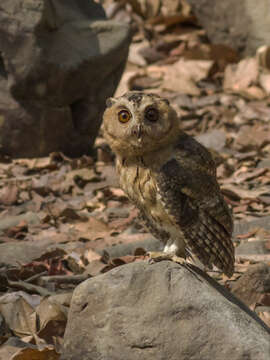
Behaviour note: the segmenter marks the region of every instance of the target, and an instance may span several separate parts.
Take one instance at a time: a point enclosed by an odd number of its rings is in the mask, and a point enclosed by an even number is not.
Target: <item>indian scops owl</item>
[[[104,135],[115,154],[117,170],[120,178],[120,185],[130,199],[139,209],[146,225],[153,235],[165,244],[164,251],[175,254],[185,258],[188,253],[194,254],[206,266],[211,269],[213,264],[227,275],[232,276],[234,269],[234,247],[231,239],[233,228],[233,224],[230,210],[225,202],[216,179],[216,169],[213,159],[207,149],[180,129],[176,113],[167,100],[154,94],[145,94],[141,92],[129,92],[120,97],[108,99],[103,121]]]

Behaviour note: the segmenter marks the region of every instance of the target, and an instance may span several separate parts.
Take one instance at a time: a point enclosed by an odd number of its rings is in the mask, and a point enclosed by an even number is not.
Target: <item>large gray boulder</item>
[[[210,0],[188,0],[192,7],[192,9],[197,17],[200,24],[205,28],[208,35],[213,43],[226,44],[240,51],[250,55],[254,54],[258,47],[265,44],[269,45],[270,41],[270,7],[269,0],[262,0],[258,1],[250,0],[228,0],[224,1]]]
[[[105,99],[113,94],[123,71],[128,51],[130,39],[129,27],[124,24],[106,20],[105,13],[101,6],[92,0],[1,0],[0,11],[0,152],[15,157],[34,156],[43,156],[53,151],[62,151],[71,156],[77,156],[89,152],[99,129],[105,105]]]
[[[189,269],[172,262],[164,261],[150,265],[145,260],[116,268],[107,273],[85,281],[76,288],[72,300],[64,341],[62,360],[145,360],[211,360],[245,360],[270,360],[270,331],[262,321],[241,302],[201,271],[194,267]]]

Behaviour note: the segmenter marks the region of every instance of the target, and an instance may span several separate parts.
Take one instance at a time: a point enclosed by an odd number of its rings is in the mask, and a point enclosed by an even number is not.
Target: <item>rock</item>
[[[259,168],[270,168],[270,158],[265,158],[267,159],[264,159],[260,161],[259,162],[257,166]]]
[[[244,234],[249,232],[250,230],[255,228],[258,227],[268,230],[270,230],[270,216],[265,216],[258,219],[247,222],[248,221],[242,221],[238,223],[236,223],[234,227],[234,231],[233,235],[236,236],[240,234]]]
[[[90,151],[100,126],[105,105],[105,99],[113,94],[120,78],[126,61],[130,39],[128,25],[107,20],[102,6],[91,0],[64,1],[58,0],[2,0],[0,12],[0,143],[1,153],[16,157],[32,157],[43,156],[53,151],[62,151],[70,156],[78,156]]]
[[[261,302],[265,293],[270,293],[270,266],[264,263],[252,265],[250,267],[236,282],[232,283],[232,289],[233,294],[243,301],[247,306],[251,306],[255,307],[256,304]]]
[[[17,266],[21,264],[25,264],[29,263],[38,258],[42,255],[47,252],[49,246],[52,243],[49,241],[38,242],[34,243],[30,241],[21,241],[19,242],[13,242],[0,244],[0,266],[8,265],[11,266]]]
[[[269,244],[269,241],[261,241],[257,240],[257,241],[244,242],[238,246],[237,247],[235,251],[238,256],[244,255],[248,255],[252,254],[257,255],[266,254],[270,254],[270,249],[268,248]]]
[[[17,226],[20,222],[24,221],[28,224],[34,225],[38,225],[40,223],[40,219],[39,218],[35,213],[31,212],[27,212],[27,213],[21,215],[15,216],[8,216],[1,219],[0,220],[0,232],[10,228],[11,227]]]
[[[151,265],[143,260],[116,268],[105,274],[97,276],[82,283],[75,289],[72,299],[68,322],[64,338],[62,360],[76,360],[104,359],[117,360],[128,359],[137,360],[165,359],[176,360],[206,360],[210,359],[221,360],[227,359],[234,360],[246,359],[255,360],[268,360],[270,352],[270,330],[257,316],[225,289],[194,266],[189,269],[172,262],[164,261]]]
[[[60,293],[49,296],[48,300],[52,303],[60,304],[61,305],[68,307],[70,306],[70,304],[73,292],[72,291],[68,291],[66,292]]]
[[[240,0],[236,2],[233,0],[222,1],[210,0],[188,0],[188,2],[191,6],[200,23],[206,30],[207,34],[212,42],[218,44],[226,44],[241,52],[245,52],[247,54],[254,54],[258,47],[265,44],[269,44],[270,38],[269,29],[270,13],[266,10],[269,9],[269,4],[268,0],[262,0],[259,2],[255,2],[252,0]]]

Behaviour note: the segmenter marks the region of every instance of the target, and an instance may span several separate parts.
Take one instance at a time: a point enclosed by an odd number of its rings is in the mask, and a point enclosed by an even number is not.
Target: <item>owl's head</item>
[[[132,91],[118,98],[109,98],[107,101],[107,108],[104,113],[103,120],[104,136],[115,153],[124,156],[139,156],[159,149],[173,142],[179,132],[177,117],[176,113],[169,103],[167,99],[162,98],[154,94],[145,94],[141,92]]]

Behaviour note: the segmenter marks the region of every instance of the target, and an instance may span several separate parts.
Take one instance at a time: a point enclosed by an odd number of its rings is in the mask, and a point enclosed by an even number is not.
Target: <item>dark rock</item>
[[[101,6],[92,0],[34,0],[2,0],[0,13],[0,152],[15,157],[43,156],[53,151],[62,151],[71,156],[78,156],[90,151],[100,126],[105,105],[105,99],[113,94],[122,73],[126,60],[130,38],[128,25],[106,20],[105,13]]]
[[[265,0],[259,2],[255,2],[252,0],[240,0],[236,2],[233,0],[222,1],[210,0],[187,0],[192,7],[192,8],[200,23],[205,29],[211,41],[217,44],[226,44],[241,52],[243,51],[249,54],[253,54],[259,46],[269,43],[270,39],[269,30],[269,14],[266,9],[269,7],[269,2]]]
[[[234,360],[246,359],[255,360],[268,360],[270,352],[270,330],[257,316],[225,289],[201,271],[194,267],[187,268],[173,262],[163,261],[152,265],[142,261],[118,267],[107,273],[85,281],[76,288],[72,300],[64,341],[62,360],[76,360],[104,359],[117,360],[127,359],[138,360],[164,359],[177,360],[206,360],[210,359],[221,360],[227,359]]]

